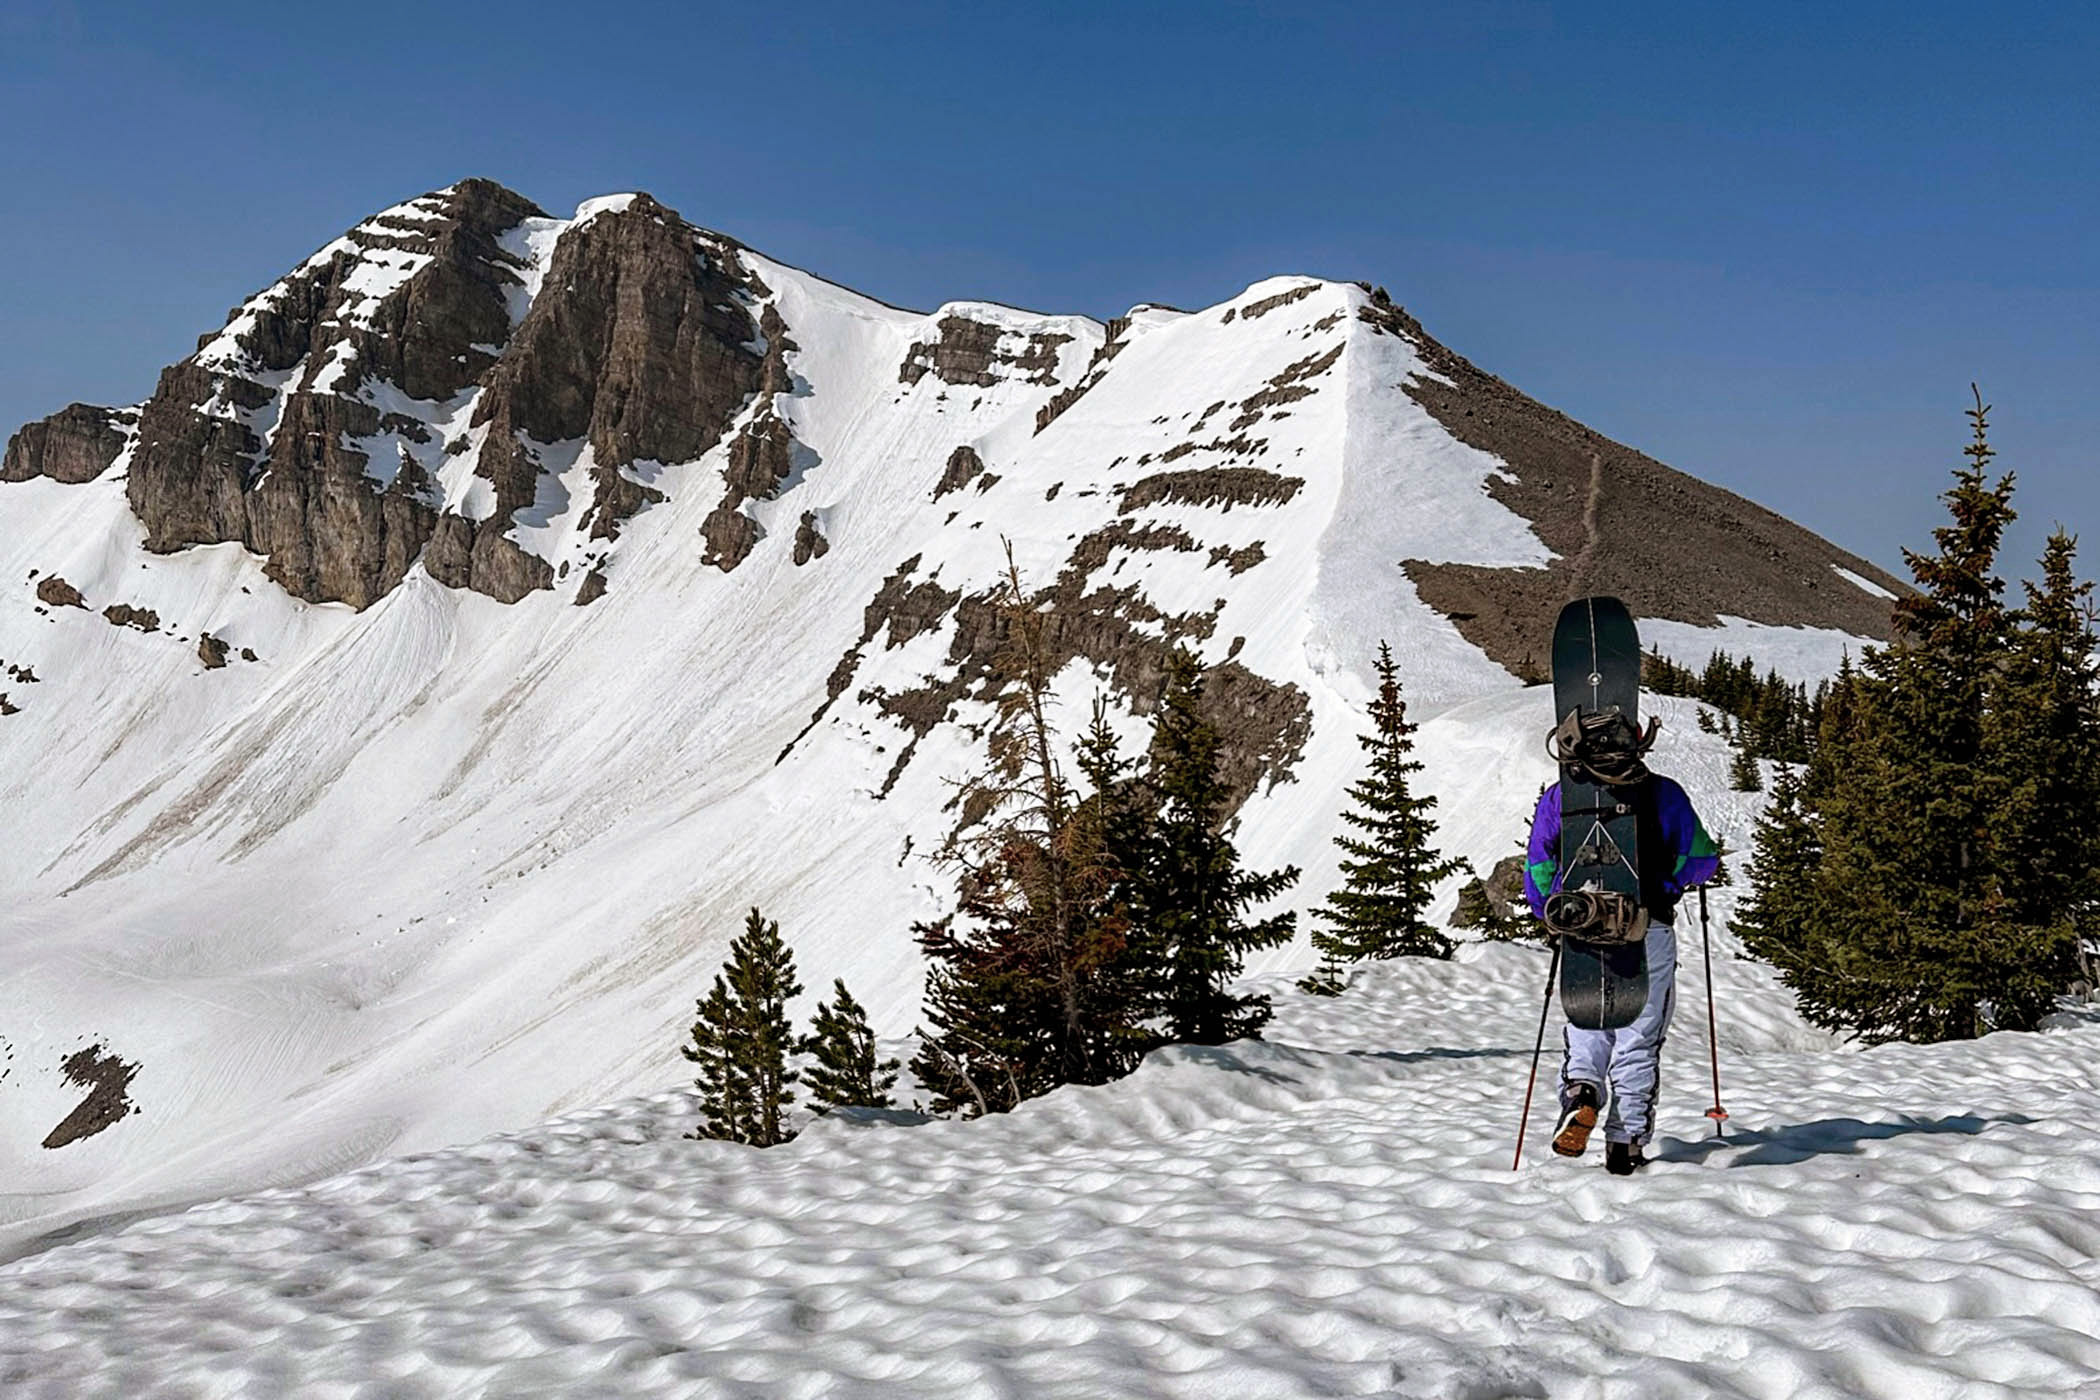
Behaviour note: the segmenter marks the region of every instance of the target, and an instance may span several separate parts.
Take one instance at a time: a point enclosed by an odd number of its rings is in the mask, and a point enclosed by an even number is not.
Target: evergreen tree
[[[2059,528],[2044,547],[2039,582],[2025,584],[2026,603],[2016,616],[2010,652],[2000,676],[1986,741],[2003,788],[2004,805],[1990,825],[2012,919],[2039,942],[2034,954],[2044,977],[2059,989],[2077,975],[2079,939],[2100,933],[2100,673],[2096,673],[2091,584],[2075,578],[2076,540]]]
[[[1133,1071],[1146,1053],[1166,1042],[1148,1020],[1164,1001],[1167,955],[1160,931],[1140,916],[1144,872],[1158,851],[1157,800],[1132,761],[1124,757],[1108,718],[1107,700],[1097,695],[1089,728],[1079,746],[1078,763],[1090,789],[1073,816],[1076,843],[1090,854],[1099,883],[1092,911],[1094,937],[1087,984],[1090,1021],[1097,1033],[1093,1048],[1105,1081]]]
[[[1651,694],[1669,696],[1694,696],[1698,694],[1699,675],[1686,667],[1680,666],[1662,655],[1658,648],[1653,648],[1643,656],[1641,679],[1642,688]]]
[[[1157,710],[1145,781],[1159,803],[1147,858],[1133,880],[1133,913],[1145,927],[1144,942],[1164,954],[1161,1012],[1170,1040],[1210,1045],[1257,1035],[1272,1013],[1267,997],[1257,994],[1237,995],[1229,991],[1247,952],[1289,941],[1296,922],[1289,910],[1249,924],[1242,917],[1249,906],[1283,893],[1299,878],[1297,867],[1261,874],[1241,870],[1227,815],[1228,793],[1219,771],[1219,735],[1201,711],[1202,675],[1196,659],[1178,646],[1167,659],[1165,692]]]
[[[1815,821],[1803,802],[1803,777],[1791,769],[1780,770],[1755,830],[1749,874],[1751,891],[1737,912],[1733,925],[1748,951],[1774,965],[1798,996],[1828,969],[1841,965],[1845,952],[1825,911],[1817,907],[1822,851]],[[1831,1025],[1804,1004],[1804,1015],[1819,1024]]]
[[[760,1147],[774,1146],[794,1136],[783,1124],[783,1110],[794,1103],[792,1088],[799,1076],[786,1065],[792,1039],[785,1004],[802,990],[795,973],[792,954],[779,935],[778,924],[769,922],[753,907],[743,933],[731,943],[729,961],[697,1008],[697,1019],[682,1055],[699,1067],[695,1083],[702,1093],[705,1122],[692,1136],[730,1140]]]
[[[1313,972],[1298,980],[1295,985],[1299,990],[1312,995],[1331,997],[1340,996],[1347,986],[1341,963],[1331,951],[1326,954]]]
[[[874,1035],[862,1007],[851,996],[843,979],[835,979],[833,1001],[819,1004],[813,1017],[813,1031],[798,1047],[817,1061],[805,1077],[812,1104],[821,1112],[840,1107],[890,1108],[900,1061],[879,1059]]]
[[[2021,763],[2052,765],[2062,757],[2052,741],[2012,743],[2006,717],[2022,656],[1992,567],[2011,511],[2012,476],[1989,480],[1988,410],[1979,398],[1969,414],[1974,434],[1945,499],[1952,521],[1935,531],[1936,554],[1905,552],[1919,590],[1898,601],[1892,643],[1869,651],[1862,672],[1846,667],[1826,698],[1821,733],[1795,803],[1776,804],[1753,867],[1754,891],[1745,922],[1745,946],[1779,966],[1809,1020],[1871,1039],[1963,1039],[1989,1027],[2032,1028],[2062,985],[2068,944],[2061,926],[2037,924],[2040,911],[2024,906],[2021,860],[2009,844],[2025,826],[2013,819],[2018,781],[2005,754],[2021,750]]]
[[[1729,778],[1731,787],[1739,792],[1757,792],[1763,789],[1762,777],[1747,734],[1739,734],[1730,768]]]
[[[750,1100],[748,1079],[738,1058],[738,1013],[723,975],[718,972],[708,995],[699,1001],[688,1043],[681,1047],[682,1056],[697,1066],[695,1085],[702,1095],[703,1124],[688,1136],[742,1142],[750,1141]]]
[[[1043,606],[1027,595],[1009,550],[1007,575],[994,601],[1006,637],[998,668],[1008,681],[988,741],[988,765],[963,786],[959,806],[974,817],[952,837],[942,857],[958,874],[957,914],[915,930],[930,962],[925,1005],[933,1028],[911,1066],[942,1111],[1000,1112],[1064,1082],[1103,1083],[1128,1069],[1143,1008],[1128,993],[1131,979],[1123,975],[1124,918],[1111,901],[1121,877],[1103,843],[1113,828],[1088,811],[1063,774],[1050,713],[1053,665]]]
[[[1412,758],[1414,725],[1407,721],[1397,668],[1388,645],[1381,643],[1378,661],[1379,688],[1371,706],[1372,731],[1358,740],[1370,756],[1368,774],[1346,792],[1356,807],[1343,813],[1343,820],[1362,835],[1339,835],[1334,840],[1346,854],[1339,864],[1344,882],[1314,915],[1327,929],[1313,933],[1314,948],[1334,959],[1352,961],[1409,956],[1450,957],[1455,944],[1422,918],[1438,884],[1465,868],[1462,860],[1443,857],[1434,846],[1435,825],[1430,813],[1438,799],[1412,793],[1410,775],[1422,771],[1422,763]]]

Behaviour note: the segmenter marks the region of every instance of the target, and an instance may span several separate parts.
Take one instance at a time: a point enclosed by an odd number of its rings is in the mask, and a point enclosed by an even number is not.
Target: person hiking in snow
[[[1607,1169],[1626,1176],[1646,1164],[1643,1149],[1651,1134],[1660,1056],[1673,1011],[1677,947],[1673,922],[1678,900],[1687,889],[1706,883],[1718,871],[1718,853],[1679,783],[1646,769],[1636,756],[1637,777],[1616,789],[1634,809],[1639,831],[1637,844],[1640,900],[1648,918],[1645,943],[1648,983],[1646,1002],[1632,1024],[1613,1031],[1563,1026],[1564,1053],[1558,1089],[1562,1113],[1552,1148],[1562,1156],[1581,1156],[1606,1106]],[[1547,897],[1559,888],[1558,852],[1563,818],[1558,782],[1541,795],[1532,821],[1524,889],[1534,915],[1544,920]]]

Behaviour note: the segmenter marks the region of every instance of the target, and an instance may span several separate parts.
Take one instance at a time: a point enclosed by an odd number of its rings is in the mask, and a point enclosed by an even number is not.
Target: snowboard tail
[[[1564,1012],[1571,1024],[1586,1029],[1618,1029],[1633,1023],[1647,1000],[1648,976],[1644,943],[1596,944],[1565,939],[1559,984]]]

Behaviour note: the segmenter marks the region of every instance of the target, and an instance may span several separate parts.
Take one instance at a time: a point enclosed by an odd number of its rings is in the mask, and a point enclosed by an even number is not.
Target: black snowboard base
[[[1556,726],[1572,715],[1618,714],[1638,727],[1641,655],[1635,621],[1620,599],[1599,596],[1570,601],[1557,617],[1552,650]],[[1617,790],[1601,782],[1580,766],[1563,761],[1559,787],[1562,816],[1557,887],[1565,891],[1591,890],[1638,903],[1638,821]],[[1631,1024],[1646,1003],[1648,983],[1644,942],[1596,944],[1565,937],[1559,988],[1568,1022],[1584,1029],[1615,1029]]]
[[[1617,1029],[1631,1024],[1647,1001],[1648,979],[1644,942],[1599,945],[1563,939],[1560,992],[1563,1009],[1570,1024],[1583,1029]]]

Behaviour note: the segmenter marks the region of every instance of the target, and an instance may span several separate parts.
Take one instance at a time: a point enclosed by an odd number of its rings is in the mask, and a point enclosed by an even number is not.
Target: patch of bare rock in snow
[[[12,1396],[140,1395],[1315,1396],[2020,1396],[2079,1393],[2100,1377],[2100,1164],[2091,1153],[2100,1017],[2067,1013],[2050,1032],[1934,1047],[1784,1048],[1784,1006],[1768,1003],[1724,1027],[1730,1135],[1710,1136],[1704,1039],[1683,1015],[1666,1074],[1656,1163],[1631,1180],[1551,1156],[1536,1129],[1520,1172],[1509,1156],[1546,958],[1541,950],[1474,945],[1456,963],[1376,965],[1338,1001],[1300,997],[1280,978],[1271,1041],[1160,1051],[1128,1082],[1061,1091],[991,1121],[926,1121],[908,1113],[840,1113],[768,1152],[685,1138],[698,1110],[685,1092],[632,1100],[458,1149],[381,1163],[313,1185],[230,1200],[46,1252],[0,1270],[0,1391]],[[1724,988],[1743,971],[1722,934]]]

